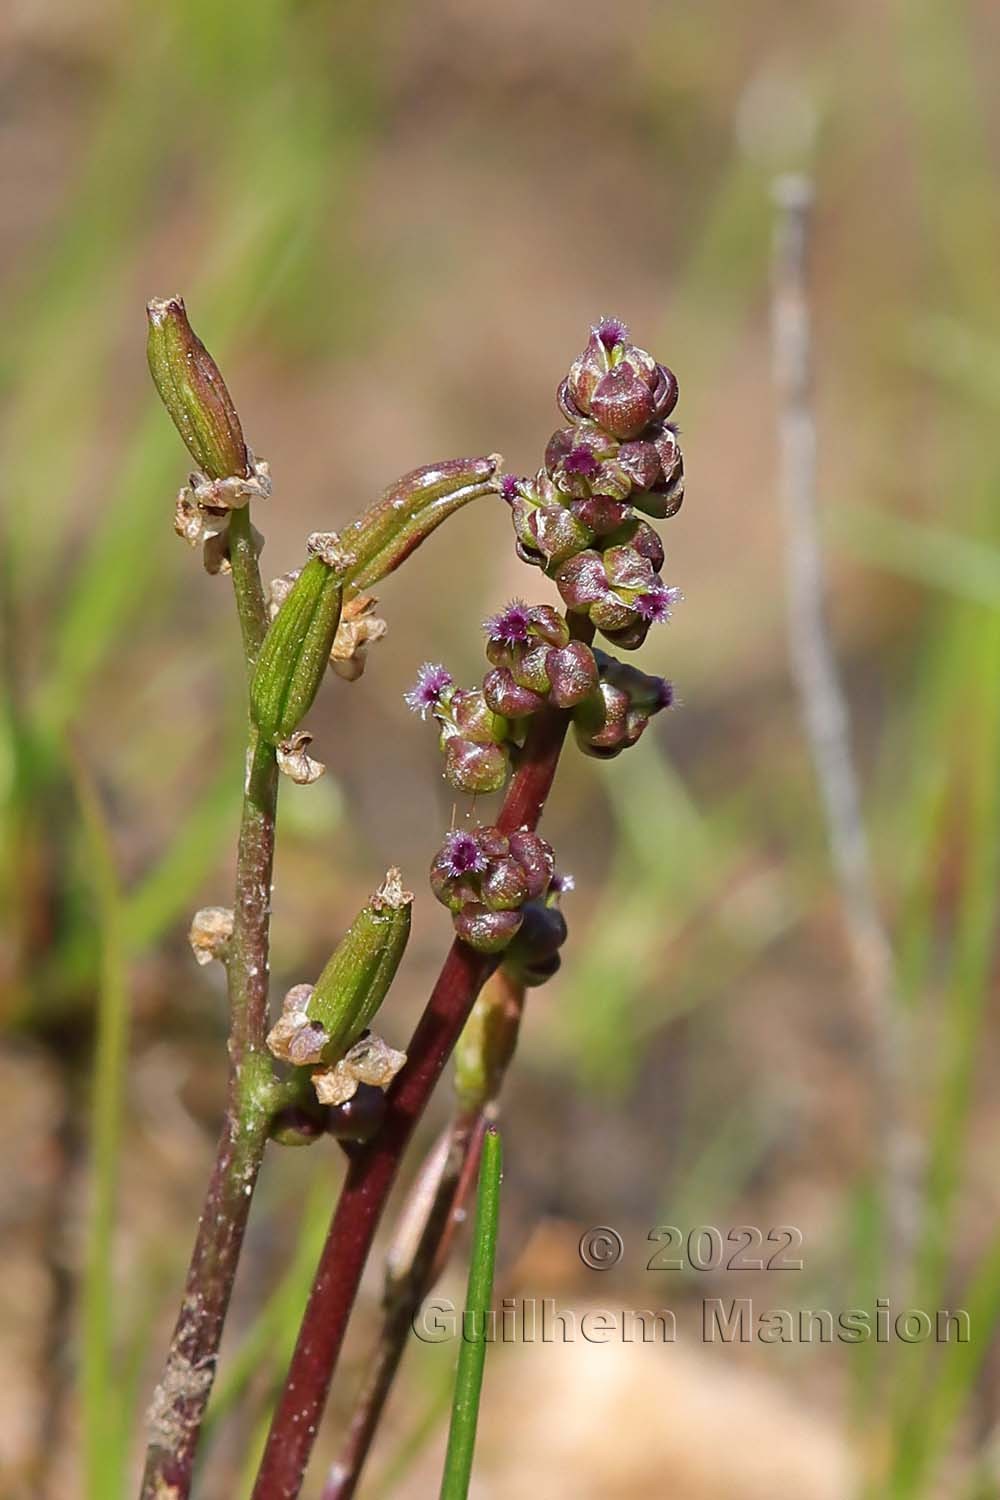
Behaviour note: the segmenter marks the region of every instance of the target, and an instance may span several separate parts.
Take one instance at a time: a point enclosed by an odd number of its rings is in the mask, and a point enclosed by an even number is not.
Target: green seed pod
[[[150,301],[147,307],[148,325],[147,357],[151,373],[159,395],[196,465],[209,479],[216,480],[234,476],[249,477],[251,470],[239,418],[217,365],[191,327],[181,297]]]
[[[403,475],[340,536],[340,544],[348,558],[346,580],[351,595],[370,587],[396,569],[445,519],[470,501],[489,493],[499,493],[498,470],[502,461],[497,454],[484,457],[454,459],[422,467]]]
[[[409,937],[413,894],[403,889],[399,869],[389,869],[383,883],[351,925],[316,982],[304,1011],[310,1023],[322,1027],[326,1035],[319,1061],[327,1065],[336,1062],[365,1031],[386,996],[397,971]]]
[[[251,684],[250,699],[252,717],[265,739],[277,746],[287,741],[309,711],[323,679],[340,620],[343,597],[342,559],[331,537],[311,536],[309,545],[314,554],[303,568],[272,623],[262,645]]]

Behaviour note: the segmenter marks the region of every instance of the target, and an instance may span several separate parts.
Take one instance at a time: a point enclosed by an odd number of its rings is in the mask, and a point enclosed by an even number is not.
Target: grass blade
[[[494,1126],[487,1130],[483,1143],[469,1278],[452,1409],[448,1445],[439,1500],[465,1500],[470,1481],[486,1352],[487,1319],[492,1292],[498,1222],[502,1158],[501,1140]]]
[[[123,1412],[113,1379],[115,1274],[112,1261],[114,1221],[118,1187],[128,1021],[128,1004],[121,896],[107,822],[93,781],[79,758],[71,751],[68,757],[92,879],[101,954],[96,1020],[91,1119],[92,1188],[82,1288],[82,1377],[86,1490],[89,1500],[111,1500],[122,1493],[127,1415]]]

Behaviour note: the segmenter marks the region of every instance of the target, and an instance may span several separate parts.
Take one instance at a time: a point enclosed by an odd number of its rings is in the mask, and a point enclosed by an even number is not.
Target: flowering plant
[[[230,1002],[229,1085],[222,1133],[167,1363],[152,1404],[143,1500],[185,1500],[257,1178],[268,1145],[301,1145],[334,1135],[348,1155],[347,1174],[257,1477],[255,1500],[298,1496],[362,1271],[409,1136],[454,1049],[455,1112],[443,1139],[421,1167],[387,1261],[384,1323],[379,1346],[324,1500],[344,1500],[353,1493],[416,1307],[442,1265],[514,1047],[526,992],[555,973],[567,929],[560,902],[573,883],[537,829],[568,730],[584,753],[606,759],[635,744],[651,718],[674,701],[671,686],[593,645],[597,634],[616,651],[634,652],[680,597],[662,578],[664,550],[650,519],[676,514],[683,497],[683,464],[673,414],[678,382],[612,318],[597,323],[557,392],[563,417],[533,478],[503,475],[498,455],[442,461],[405,474],[348,527],[308,537],[302,566],[265,587],[258,564],[264,539],[250,520],[250,503],[273,503],[271,471],[251,453],[222,375],[191,327],[182,301],[173,297],[149,306],[149,363],[158,391],[197,467],[178,496],[174,526],[214,575],[231,575],[242,634],[249,703],[247,758],[234,906],[205,908],[193,918],[191,940],[197,961],[225,965]],[[355,681],[387,628],[371,592],[461,506],[489,496],[509,507],[518,557],[550,578],[565,608],[515,599],[484,620],[486,670],[479,686],[460,688],[444,665],[424,662],[405,701],[437,727],[445,777],[455,791],[473,796],[506,791],[494,822],[463,820],[449,831],[430,865],[430,890],[451,915],[455,937],[427,1006],[404,1051],[372,1030],[405,952],[414,897],[393,868],[349,927],[320,974],[289,989],[278,1017],[271,1017],[268,980],[269,906],[280,774],[308,784],[324,773],[304,721],[328,674]]]

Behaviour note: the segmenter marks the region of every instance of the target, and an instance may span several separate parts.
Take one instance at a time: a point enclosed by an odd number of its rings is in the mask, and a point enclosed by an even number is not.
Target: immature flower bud
[[[600,651],[596,652],[601,678],[600,691],[574,711],[574,733],[583,752],[598,758],[609,759],[635,744],[644,731],[651,717],[673,703],[673,686],[663,678],[647,674]]]
[[[416,684],[404,696],[407,705],[424,719],[431,713],[440,727],[439,744],[445,759],[444,776],[455,789],[473,795],[495,792],[505,784],[509,770],[508,738],[510,727],[506,717],[493,710],[480,690],[463,690],[455,687],[451,676],[443,666],[427,662],[421,666]]]
[[[642,643],[651,623],[666,621],[680,593],[675,589],[666,587],[647,556],[631,542],[608,548],[603,554],[589,550],[567,561],[557,572],[555,581],[570,611],[586,614],[606,637],[626,649],[634,649]]]
[[[164,405],[197,466],[212,481],[234,476],[250,477],[251,466],[240,422],[218,367],[189,324],[183,299],[176,297],[152,301],[147,305],[148,325],[147,353],[150,371]]]
[[[393,572],[448,517],[475,498],[501,490],[497,476],[502,459],[496,454],[484,457],[456,459],[425,466],[405,474],[384,492],[383,496],[339,535],[347,561],[345,576],[349,592],[358,593]]]
[[[598,680],[597,665],[588,646],[571,640],[567,624],[557,611],[548,605],[530,607],[520,600],[514,600],[502,611],[483,622],[487,637],[487,656],[496,668],[484,679],[483,696],[490,709],[511,718],[525,717],[547,704],[560,709],[571,708],[595,690]]]
[[[678,390],[676,379],[668,369],[655,361],[650,354],[630,342],[626,326],[617,319],[606,319],[592,329],[586,349],[574,363],[559,391],[559,405],[573,423],[590,418],[614,437],[624,440],[636,439],[654,422],[664,422],[676,405]]]
[[[573,497],[572,512],[579,521],[590,526],[595,535],[605,535],[630,515],[629,505],[661,520],[679,510],[684,494],[683,460],[676,431],[668,424],[650,424],[638,440],[617,442],[595,423],[590,421],[557,430],[551,437],[546,450],[546,471],[560,494]]]
[[[335,1064],[365,1031],[386,995],[398,969],[409,935],[413,895],[403,889],[399,870],[391,869],[377,892],[357,916],[313,986],[295,986],[285,999],[282,1016],[268,1036],[268,1045],[273,1054],[293,1064]],[[341,1102],[327,1097],[323,1103]]]
[[[534,479],[505,476],[502,493],[510,506],[518,554],[524,562],[545,568],[555,566],[591,544],[594,539],[593,533],[574,514],[572,509],[547,473],[542,469]]]
[[[323,538],[293,584],[266,635],[256,665],[250,691],[251,713],[256,724],[267,741],[278,745],[288,740],[312,705],[322,681],[339,625],[343,593],[343,572],[335,566],[338,556],[327,539]]]
[[[493,953],[503,950],[522,926],[524,904],[548,890],[555,864],[550,844],[525,828],[505,837],[496,827],[480,825],[470,831],[457,830],[449,834],[431,865],[431,886],[436,898],[451,910],[457,935],[480,952]]]

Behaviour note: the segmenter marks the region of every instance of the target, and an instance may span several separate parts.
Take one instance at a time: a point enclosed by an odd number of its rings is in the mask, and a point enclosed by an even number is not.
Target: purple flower
[[[600,341],[606,349],[610,350],[628,341],[628,327],[622,320],[615,318],[607,318],[600,321],[595,330]]]
[[[592,452],[585,448],[575,448],[568,453],[563,461],[563,467],[567,473],[579,475],[590,479],[597,474],[600,466],[598,461]]]
[[[512,474],[504,474],[501,480],[501,497],[510,505],[517,497],[519,481],[518,477]]]
[[[531,612],[524,600],[514,599],[499,613],[490,617],[483,622],[483,627],[490,641],[511,646],[528,640],[531,621]]]
[[[672,605],[680,598],[677,588],[671,588],[661,585],[638,596],[634,602],[634,609],[643,619],[657,623],[667,621],[670,617]]]
[[[421,718],[426,719],[428,713],[438,706],[444,693],[453,683],[452,675],[442,665],[426,662],[419,669],[415,686],[404,694],[405,701],[411,710],[420,714]]]
[[[441,862],[449,878],[458,878],[471,873],[481,874],[487,869],[488,861],[477,841],[470,833],[460,830],[454,830],[446,836],[441,852]]]
[[[556,870],[553,874],[549,887],[550,894],[562,895],[572,892],[575,888],[575,880],[571,873]]]

